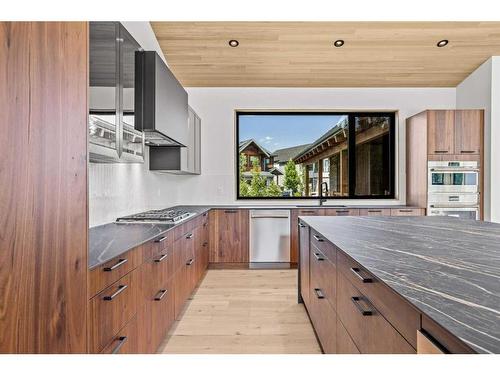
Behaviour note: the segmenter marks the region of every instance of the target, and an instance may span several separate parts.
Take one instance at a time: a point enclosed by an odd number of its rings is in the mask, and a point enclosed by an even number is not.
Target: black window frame
[[[236,190],[236,200],[318,200],[322,198],[330,200],[377,199],[396,199],[396,193],[396,140],[395,134],[396,130],[396,117],[397,111],[379,111],[375,110],[365,111],[282,111],[278,110],[272,111],[257,111],[235,110],[235,168]],[[239,159],[239,118],[246,115],[287,116],[313,116],[317,115],[348,116],[348,154],[349,166],[348,175],[349,191],[348,196],[339,196],[335,197],[331,196],[291,197],[241,197],[239,193],[240,192]],[[374,116],[387,117],[390,119],[389,130],[389,149],[390,171],[389,179],[391,192],[387,195],[355,195],[356,166],[355,137],[355,117],[363,117]]]

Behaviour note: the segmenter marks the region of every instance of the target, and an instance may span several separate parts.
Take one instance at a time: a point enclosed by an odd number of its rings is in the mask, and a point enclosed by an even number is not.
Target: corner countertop
[[[135,247],[139,246],[151,240],[164,234],[185,222],[181,221],[180,223],[172,224],[146,224],[112,223],[96,226],[89,229],[89,241],[88,264],[89,270],[97,267]],[[203,213],[213,208],[230,209],[290,209],[313,208],[372,208],[389,207],[387,206],[345,206],[325,205],[323,206],[315,205],[213,205],[209,206],[201,205],[180,205],[167,208],[174,209],[183,209],[197,214],[186,220],[190,220]],[[389,206],[392,208],[407,208],[407,206]]]
[[[304,217],[299,218],[318,232],[422,312],[474,350],[481,353],[500,353],[500,224],[444,217]]]

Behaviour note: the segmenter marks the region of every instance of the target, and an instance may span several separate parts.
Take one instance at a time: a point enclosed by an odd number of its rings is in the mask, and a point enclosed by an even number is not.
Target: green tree
[[[239,193],[240,197],[246,197],[250,195],[249,192],[249,185],[245,180],[241,178],[240,180],[239,187]]]
[[[249,196],[253,196],[257,197],[262,196],[266,196],[266,179],[262,176],[260,174],[256,167],[252,172],[252,179],[250,185],[249,192]]]
[[[295,163],[290,159],[285,166],[284,173],[284,189],[291,191],[294,196],[302,190],[301,181],[300,177],[297,171]]]
[[[280,187],[272,180],[268,186],[267,187],[266,192],[266,196],[271,197],[277,197],[282,196],[282,191]]]

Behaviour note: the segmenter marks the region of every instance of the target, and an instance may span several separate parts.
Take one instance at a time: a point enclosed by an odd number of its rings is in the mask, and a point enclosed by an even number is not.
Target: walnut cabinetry
[[[417,114],[407,119],[406,124],[406,170],[407,204],[419,207],[428,207],[428,161],[474,161],[478,163],[479,169],[479,192],[480,204],[479,211],[482,219],[483,213],[483,185],[484,175],[483,171],[484,161],[484,111],[477,109],[469,110],[428,110]]]
[[[211,230],[210,259],[210,263],[249,263],[249,211],[246,209],[217,209],[210,212],[211,222]]]
[[[165,337],[174,320],[180,313],[185,303],[203,275],[208,265],[208,234],[209,228],[207,214],[202,214],[147,243],[141,245],[89,272],[89,282],[90,298],[88,306],[88,350],[92,353],[154,353]]]
[[[317,232],[300,222],[300,251],[301,259],[307,248],[309,252],[309,269],[300,258],[300,292],[324,352],[329,353],[415,353],[416,343],[416,333],[420,326],[420,314],[385,286],[378,283],[376,279],[358,264],[354,262]],[[304,292],[307,280],[309,284],[309,296]]]

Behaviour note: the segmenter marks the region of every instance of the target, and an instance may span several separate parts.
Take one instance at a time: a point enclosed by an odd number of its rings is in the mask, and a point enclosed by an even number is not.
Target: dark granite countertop
[[[443,217],[309,217],[305,216],[300,218],[377,277],[422,312],[462,341],[474,350],[481,353],[500,353],[500,224]]]
[[[93,227],[89,229],[89,245],[88,266],[90,270],[124,253],[129,250],[153,239],[163,234],[184,222],[176,224],[144,224],[110,223]],[[325,205],[321,207],[317,205],[307,205],[302,205],[215,205],[211,206],[197,205],[181,205],[170,207],[172,209],[184,209],[197,214],[186,220],[191,220],[200,214],[213,208],[242,209],[282,209],[305,208],[344,208],[344,206]],[[388,206],[347,206],[355,208],[379,208]],[[407,206],[389,206],[395,208],[403,208]]]

